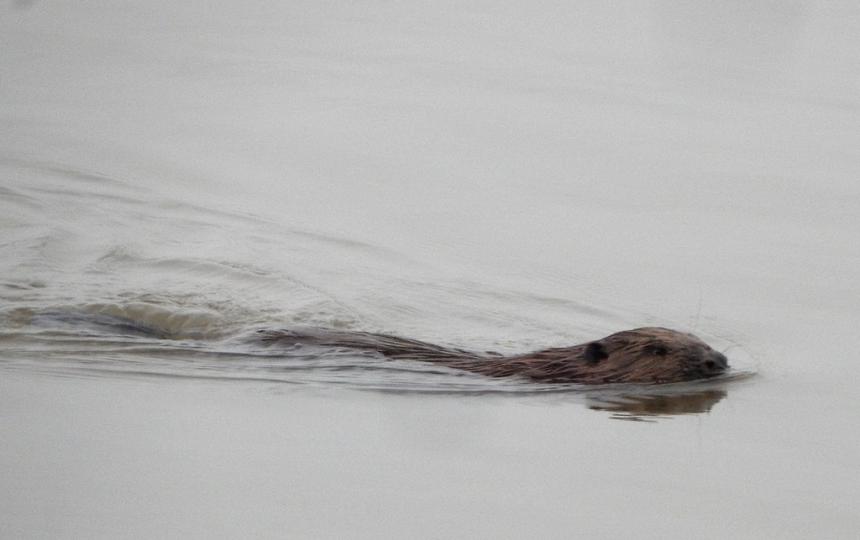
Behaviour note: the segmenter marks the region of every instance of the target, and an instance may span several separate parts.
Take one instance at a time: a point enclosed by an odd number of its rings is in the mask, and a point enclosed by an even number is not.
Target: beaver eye
[[[664,345],[660,344],[656,344],[648,347],[648,352],[655,355],[660,356],[664,356],[668,354],[668,349]]]

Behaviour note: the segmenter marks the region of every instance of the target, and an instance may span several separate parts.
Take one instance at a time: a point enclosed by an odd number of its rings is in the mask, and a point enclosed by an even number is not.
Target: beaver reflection
[[[261,330],[256,335],[266,345],[292,347],[311,345],[381,355],[389,358],[422,361],[493,377],[517,377],[543,383],[574,383],[588,385],[617,383],[650,384],[676,383],[716,377],[728,371],[728,362],[725,356],[691,334],[663,328],[641,328],[619,332],[601,339],[568,347],[552,348],[519,355],[505,356],[495,353],[477,353],[389,335],[313,328],[309,329]]]
[[[704,413],[710,411],[712,407],[727,395],[725,391],[717,389],[709,389],[695,392],[664,394],[625,394],[608,397],[589,397],[588,402],[588,407],[593,410],[613,412],[612,418],[629,420],[648,421],[665,416]]]

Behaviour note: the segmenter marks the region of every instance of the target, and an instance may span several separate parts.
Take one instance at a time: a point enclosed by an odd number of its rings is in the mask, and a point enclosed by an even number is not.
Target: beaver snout
[[[716,351],[710,351],[703,359],[700,366],[706,376],[714,376],[724,373],[728,368],[728,361],[725,355]]]

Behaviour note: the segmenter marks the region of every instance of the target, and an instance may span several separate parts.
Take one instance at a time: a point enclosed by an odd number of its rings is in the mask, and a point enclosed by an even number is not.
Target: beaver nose
[[[712,351],[708,356],[703,363],[703,366],[709,374],[718,374],[724,372],[728,367],[728,361],[725,355],[716,351]]]

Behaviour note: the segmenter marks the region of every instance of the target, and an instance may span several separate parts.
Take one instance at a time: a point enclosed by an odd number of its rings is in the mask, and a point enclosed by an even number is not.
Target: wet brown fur
[[[664,328],[650,327],[619,332],[598,340],[563,348],[553,348],[515,356],[504,356],[494,353],[479,353],[439,346],[420,341],[379,334],[318,329],[284,330],[261,330],[257,336],[266,344],[291,346],[312,345],[380,354],[391,359],[415,359],[494,377],[524,377],[537,382],[592,384],[625,383],[650,384],[679,382],[714,377],[726,371],[728,366],[725,356],[714,350],[694,335]]]

